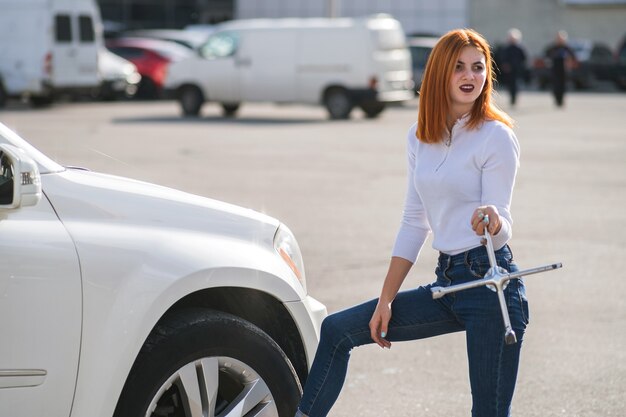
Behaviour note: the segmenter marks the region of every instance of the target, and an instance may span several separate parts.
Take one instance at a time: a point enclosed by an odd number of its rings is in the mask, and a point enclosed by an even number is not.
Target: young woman
[[[483,218],[488,215],[488,228],[492,236],[498,264],[509,271],[518,271],[507,243],[512,233],[510,207],[519,154],[518,142],[511,129],[512,120],[492,103],[492,62],[488,43],[475,31],[464,29],[451,31],[442,37],[432,51],[425,72],[420,94],[418,121],[408,131],[408,185],[402,223],[396,239],[387,275],[379,298],[328,316],[322,326],[321,340],[296,416],[322,417],[327,415],[341,390],[346,374],[350,350],[356,346],[375,342],[383,348],[391,348],[391,342],[412,340],[465,330],[474,417],[508,417],[518,369],[520,348],[528,318],[528,309],[522,280],[512,280],[506,289],[505,294],[512,325],[519,340],[517,344],[506,345],[503,336],[503,324],[496,294],[485,286],[452,294],[434,301],[430,289],[433,285],[446,286],[482,278],[489,267],[488,255],[481,241],[485,225]],[[407,291],[398,292],[430,231],[434,234],[433,247],[440,252],[435,283]]]

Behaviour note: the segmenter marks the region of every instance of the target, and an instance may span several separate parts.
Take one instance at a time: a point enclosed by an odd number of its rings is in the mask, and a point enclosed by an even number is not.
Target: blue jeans
[[[472,417],[508,417],[516,380],[521,346],[525,329],[528,322],[528,306],[523,280],[513,279],[504,291],[512,326],[518,338],[518,344],[508,345],[504,344],[504,327],[497,295],[485,286],[446,295],[434,301],[430,290],[431,286],[447,286],[482,278],[490,267],[485,247],[481,246],[454,256],[440,254],[436,271],[437,282],[411,290],[399,292],[392,304],[392,314],[386,338],[392,342],[420,339],[460,331],[466,332],[469,373],[473,403]],[[375,299],[328,316],[322,324],[321,338],[299,407],[297,416],[322,417],[327,415],[338,396],[345,380],[350,352],[353,347],[373,343],[370,335],[369,322],[379,300]],[[508,245],[496,252],[497,264],[509,271],[518,271]]]

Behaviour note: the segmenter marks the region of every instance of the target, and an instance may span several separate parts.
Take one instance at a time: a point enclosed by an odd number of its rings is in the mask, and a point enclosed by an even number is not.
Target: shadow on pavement
[[[336,124],[347,123],[370,122],[376,122],[376,119],[366,119],[358,117],[354,117],[346,120],[332,120],[322,117],[310,118],[278,118],[269,116],[265,117],[255,116],[243,116],[230,118],[219,116],[191,117],[171,116],[157,116],[153,117],[118,117],[111,119],[114,124],[154,123],[177,124],[203,124],[207,123],[227,125],[285,125],[308,124],[326,124],[331,123]]]

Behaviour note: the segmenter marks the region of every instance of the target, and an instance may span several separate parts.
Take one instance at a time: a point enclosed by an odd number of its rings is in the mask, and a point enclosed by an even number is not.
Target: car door
[[[73,242],[45,196],[35,206],[12,209],[0,208],[0,416],[15,417],[54,416],[69,416],[76,383],[81,337],[81,284],[79,263]]]
[[[611,80],[613,75],[614,65],[614,60],[613,55],[610,49],[603,45],[595,45],[591,51],[590,60],[593,75],[600,80]]]
[[[70,87],[93,86],[98,84],[97,54],[98,48],[94,15],[86,6],[90,2],[80,2],[73,0],[57,0],[51,3],[53,8],[54,29],[51,54],[52,58],[52,71],[53,83],[56,88]]]
[[[201,80],[202,87],[208,100],[226,103],[235,103],[241,101],[240,78],[242,62],[238,54],[240,37],[239,33],[232,31],[224,31],[211,36],[204,45],[199,48],[199,55],[203,58],[189,61],[193,68],[194,79]]]
[[[238,49],[237,63],[241,75],[242,101],[251,101],[293,102],[297,96],[295,83],[296,75],[296,51],[297,31],[291,31],[287,33],[281,30],[260,30],[243,38]]]

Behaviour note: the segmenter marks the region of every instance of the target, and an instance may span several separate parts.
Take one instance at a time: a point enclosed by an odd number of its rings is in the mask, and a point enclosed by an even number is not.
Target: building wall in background
[[[469,11],[469,24],[487,37],[492,45],[505,41],[507,29],[517,27],[522,31],[524,44],[532,56],[540,55],[547,44],[553,41],[558,30],[567,30],[570,39],[582,38],[603,42],[614,50],[619,42],[626,34],[626,0],[620,0],[523,0],[468,0],[470,4]]]
[[[557,30],[563,29],[569,32],[570,38],[585,38],[604,42],[614,49],[626,33],[626,0],[313,0],[98,0],[104,20],[119,22],[129,28],[180,28],[192,23],[214,23],[235,18],[318,17],[333,15],[340,17],[353,17],[388,12],[401,22],[407,34],[418,33],[442,34],[453,28],[472,27],[482,33],[494,46],[505,41],[507,29],[517,26],[523,33],[523,42],[532,57],[541,54],[546,44],[552,41]]]
[[[101,10],[103,21],[119,23],[121,27],[128,29],[182,28],[189,24],[206,23],[212,24],[234,19],[234,0],[98,0]]]
[[[468,0],[337,0],[333,1],[327,0],[238,0],[235,4],[235,14],[237,18],[264,18],[299,17],[326,17],[333,14],[339,17],[355,17],[380,13],[387,13],[399,20],[407,33],[425,33],[442,34],[453,28],[468,26]]]

